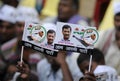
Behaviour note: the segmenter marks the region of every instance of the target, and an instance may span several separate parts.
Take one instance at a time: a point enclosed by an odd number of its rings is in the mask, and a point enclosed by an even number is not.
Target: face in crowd
[[[22,22],[16,22],[16,34],[18,38],[18,40],[22,40],[23,31],[24,29],[24,24],[26,23]]]
[[[56,33],[55,32],[54,30],[48,30],[47,35],[47,42],[50,46],[52,44],[55,38]]]
[[[83,61],[80,65],[79,63],[79,67],[83,74],[86,74],[84,73],[88,72],[89,66],[89,61]],[[96,62],[92,61],[91,70],[91,72],[95,72],[94,71],[98,64]]]
[[[114,23],[116,31],[116,33],[115,37],[117,42],[118,47],[120,48],[120,13],[117,13],[114,17]]]
[[[0,20],[0,38],[2,43],[4,43],[15,37],[15,25],[9,22]]]
[[[77,13],[78,9],[78,4],[75,4],[75,1],[77,0],[73,1],[75,0],[60,0],[59,4],[58,5],[58,19],[63,22],[67,22],[73,15]],[[78,3],[77,1],[76,3]]]
[[[92,50],[92,57],[91,70],[89,71],[93,72],[94,72],[94,71],[98,65],[105,65],[105,63],[104,56],[102,52],[95,48],[95,49]],[[86,53],[88,54],[80,54],[77,60],[78,67],[79,67],[83,74],[86,74],[84,73],[88,72],[89,67],[90,55],[91,54]]]
[[[67,25],[64,25],[62,29],[62,33],[64,37],[64,40],[69,40],[71,32],[71,27]]]
[[[120,31],[120,13],[119,13],[115,15],[114,18],[114,24],[117,31]]]

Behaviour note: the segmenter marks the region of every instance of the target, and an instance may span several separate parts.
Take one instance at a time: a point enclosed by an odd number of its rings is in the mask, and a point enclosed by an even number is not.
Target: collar
[[[69,39],[67,40],[62,39],[62,41],[71,41]]]

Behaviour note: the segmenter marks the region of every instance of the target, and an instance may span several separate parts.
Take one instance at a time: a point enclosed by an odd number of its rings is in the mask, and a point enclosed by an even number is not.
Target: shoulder
[[[88,26],[89,25],[87,20],[88,19],[82,16],[78,15],[79,19],[77,23],[78,24],[85,26]]]
[[[97,66],[97,67],[94,72],[94,73],[107,72],[113,74],[117,74],[117,71],[112,67],[105,65],[101,65]]]
[[[72,16],[68,22],[70,23],[83,25],[84,26],[88,26],[88,24],[87,19],[83,17],[78,14],[77,14],[73,16]]]

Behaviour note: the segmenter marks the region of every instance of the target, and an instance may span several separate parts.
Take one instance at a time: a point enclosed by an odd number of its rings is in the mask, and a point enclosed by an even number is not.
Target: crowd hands
[[[44,59],[44,60],[40,61],[37,66],[38,66],[37,69],[39,69],[39,70],[36,77],[31,71],[30,65],[23,61],[18,61],[17,64],[15,64],[7,69],[9,75],[7,76],[6,77],[3,81],[10,81],[8,80],[15,81],[46,81],[50,80],[57,81],[55,80],[62,81],[98,81],[96,75],[95,76],[95,70],[97,70],[97,67],[99,71],[96,71],[98,73],[106,72],[109,74],[111,71],[111,75],[106,75],[110,78],[106,78],[106,81],[111,81],[109,80],[118,81],[116,75],[117,77],[117,72],[112,68],[108,66],[106,66],[104,61],[104,57],[102,53],[102,52],[97,49],[93,49],[93,54],[91,54],[93,57],[91,62],[91,66],[90,65],[90,55],[88,54],[80,54],[77,59],[77,65],[79,68],[79,69],[83,75],[77,75],[73,74],[74,71],[71,71],[77,69],[77,67],[71,69],[71,68],[70,64],[71,62],[71,65],[74,66],[74,64],[72,65],[72,63],[71,61],[69,62],[68,63],[66,59],[70,56],[66,55],[69,54],[65,51],[59,51],[57,55],[57,57],[54,57],[46,55]],[[61,78],[59,74],[56,74],[61,70],[62,77]],[[48,76],[49,69],[51,73]],[[102,68],[101,69],[98,67],[101,67],[102,65]],[[89,67],[92,67],[91,68],[89,71]],[[108,69],[106,70],[104,72],[104,69]],[[46,58],[47,62],[45,61]],[[50,66],[50,67],[47,66],[51,65]],[[103,71],[101,72],[100,71],[100,70]],[[78,74],[80,72],[76,73]],[[99,78],[101,79],[103,77]],[[69,59],[71,60],[70,57]],[[112,76],[113,78],[110,77]],[[39,79],[36,78],[38,77]],[[11,67],[11,71],[10,69]],[[11,76],[12,74],[12,78]]]
[[[61,68],[63,77],[62,80],[63,81],[75,81],[74,78],[73,78],[68,66],[67,62],[66,61],[67,52],[65,51],[59,51],[58,55],[56,56],[58,57],[54,57],[54,58],[50,56],[46,56],[48,60],[51,64],[54,63],[58,65],[58,67],[53,67],[53,71],[54,69],[55,71],[59,69],[60,68]],[[28,65],[23,62],[18,62],[17,66],[16,66],[18,70],[18,72],[22,73],[20,75],[20,76],[22,80],[23,81],[31,81],[30,78],[29,74],[30,76],[30,69]],[[78,81],[96,81],[96,78],[93,72],[86,71],[84,74],[85,75],[81,77]]]

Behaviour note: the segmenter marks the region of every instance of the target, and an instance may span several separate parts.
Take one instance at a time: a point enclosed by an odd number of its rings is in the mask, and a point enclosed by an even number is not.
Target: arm
[[[62,51],[59,51],[57,58],[57,61],[60,65],[62,71],[63,77],[63,81],[73,81],[73,79],[68,66],[65,59],[66,57],[66,52]]]
[[[63,81],[73,81],[73,79],[69,69],[67,63],[65,61],[65,63],[61,65],[62,72],[63,76]]]

